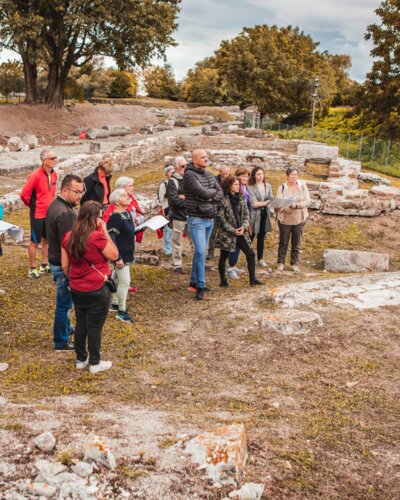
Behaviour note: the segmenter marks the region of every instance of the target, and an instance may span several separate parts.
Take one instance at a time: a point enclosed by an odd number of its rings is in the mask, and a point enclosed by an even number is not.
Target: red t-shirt
[[[62,246],[67,252],[70,262],[70,273],[69,277],[71,290],[86,292],[98,290],[104,285],[104,277],[98,271],[99,271],[103,274],[110,275],[110,270],[107,259],[103,256],[102,251],[106,247],[108,240],[104,235],[102,231],[96,230],[91,233],[88,240],[86,249],[83,256],[85,258],[76,259],[67,251],[67,244],[70,236],[70,232],[66,233],[62,242]],[[97,271],[90,266],[91,263],[96,267]]]

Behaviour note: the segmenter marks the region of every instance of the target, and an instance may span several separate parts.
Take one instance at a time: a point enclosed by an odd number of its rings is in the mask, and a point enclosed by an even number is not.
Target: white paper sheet
[[[299,198],[295,197],[292,197],[288,198],[276,198],[269,204],[269,208],[276,208],[285,209],[290,207],[290,205],[294,204],[300,201]]]
[[[2,220],[0,220],[0,235],[7,233],[10,238],[17,242],[22,242],[24,233],[23,229],[15,225],[6,222]]]
[[[135,232],[137,232],[143,229],[148,228],[154,231],[168,224],[169,220],[165,218],[165,217],[161,215],[157,215],[149,219],[135,228]]]

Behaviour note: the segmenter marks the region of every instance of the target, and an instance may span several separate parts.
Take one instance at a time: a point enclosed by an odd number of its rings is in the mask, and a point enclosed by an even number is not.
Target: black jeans
[[[280,235],[279,237],[278,260],[278,264],[280,263],[284,264],[287,252],[290,239],[291,237],[291,254],[290,265],[297,265],[299,260],[300,248],[302,235],[305,223],[303,223],[296,225],[286,225],[278,222]]]
[[[255,279],[255,254],[252,248],[248,244],[243,236],[237,236],[237,248],[243,251],[245,255],[247,260],[247,264],[249,275],[250,283],[253,283]],[[225,268],[226,262],[231,252],[221,249],[218,267],[221,281],[226,281]]]
[[[71,293],[75,307],[75,313],[76,319],[74,343],[75,343],[75,350],[78,361],[86,361],[87,357],[86,342],[87,340],[89,355],[89,364],[94,365],[99,364],[100,360],[101,342],[101,336],[103,327],[110,307],[111,295],[107,287],[103,286],[100,290],[85,292],[71,290]]]
[[[257,259],[258,261],[262,259],[263,259],[264,247],[264,242],[266,233],[265,229],[267,216],[268,216],[267,210],[262,210],[261,213],[260,227],[259,231],[256,235],[253,233],[251,237],[252,242],[253,241],[255,237],[256,236],[257,236]]]

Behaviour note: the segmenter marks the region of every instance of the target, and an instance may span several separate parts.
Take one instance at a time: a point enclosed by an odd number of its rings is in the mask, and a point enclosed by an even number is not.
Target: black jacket
[[[50,264],[57,266],[61,266],[61,241],[66,233],[71,230],[78,216],[72,206],[59,196],[54,200],[50,205],[47,211],[46,218],[46,231],[48,243],[48,255]]]
[[[213,175],[204,169],[197,168],[191,162],[185,171],[183,181],[184,182],[185,206],[186,215],[194,217],[209,219],[214,218],[215,212],[215,205],[222,200],[224,196],[221,188]]]
[[[169,211],[168,215],[170,220],[186,221],[185,204],[185,200],[179,198],[179,195],[184,194],[183,185],[183,177],[175,173],[174,173],[168,182],[166,192],[168,200],[169,207]]]
[[[103,205],[104,195],[104,187],[102,183],[99,178],[98,171],[98,166],[93,173],[84,178],[85,193],[82,198],[81,205],[87,201],[91,200],[96,201]],[[108,187],[109,194],[111,193],[110,184],[111,174],[106,176],[106,180]]]

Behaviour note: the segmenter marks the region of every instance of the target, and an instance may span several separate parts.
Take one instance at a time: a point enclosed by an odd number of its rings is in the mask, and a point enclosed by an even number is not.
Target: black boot
[[[254,286],[263,285],[263,283],[257,279],[255,278],[250,281],[250,286]]]
[[[226,278],[222,278],[220,282],[220,287],[227,288],[228,286],[228,282]]]
[[[202,288],[198,288],[196,292],[196,297],[195,295],[196,300],[203,300],[204,298],[204,289]]]

